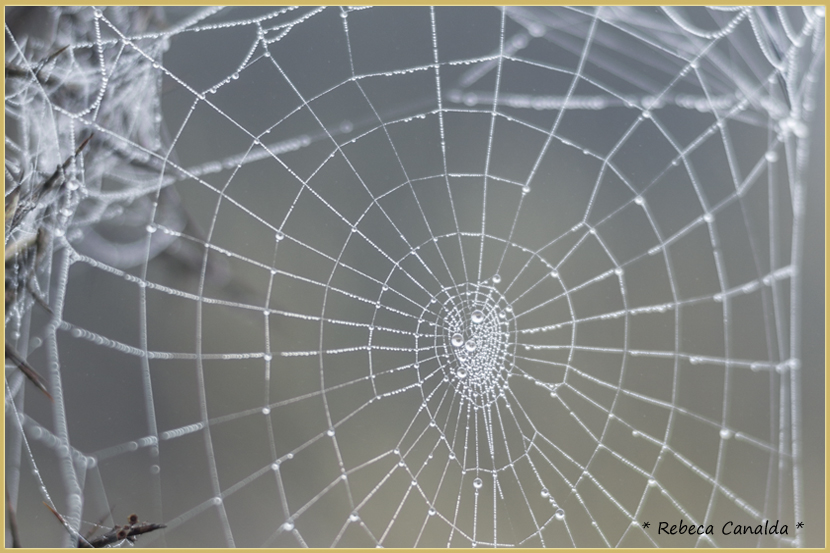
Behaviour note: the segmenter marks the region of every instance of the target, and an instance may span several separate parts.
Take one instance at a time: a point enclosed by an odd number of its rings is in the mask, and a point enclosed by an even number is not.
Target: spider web
[[[6,10],[6,191],[34,189],[68,158],[59,194],[34,206],[5,246],[47,230],[50,241],[39,262],[7,261],[6,338],[47,381],[52,403],[6,361],[6,486],[24,546],[71,545],[77,540],[41,504],[53,505],[75,532],[122,523],[130,512],[168,528],[138,538],[143,546],[804,546],[794,522],[805,519],[802,438],[803,407],[800,358],[805,192],[814,108],[823,102],[824,8],[305,8],[42,8],[38,16]],[[766,520],[790,527],[787,535],[722,535],[725,521],[756,526]],[[658,535],[657,521],[679,522],[714,526],[714,535]],[[9,286],[32,276],[34,292],[9,297]],[[71,156],[90,133],[87,149]]]

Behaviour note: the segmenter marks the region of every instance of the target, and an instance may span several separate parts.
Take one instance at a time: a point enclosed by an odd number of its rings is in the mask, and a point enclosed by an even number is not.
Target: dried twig
[[[116,525],[106,533],[88,541],[90,547],[103,547],[111,545],[125,539],[135,543],[136,536],[166,527],[164,524],[143,522],[139,523],[137,515],[133,514],[129,518],[128,524],[124,526]],[[86,547],[86,546],[79,543],[79,547]]]
[[[58,166],[52,175],[48,178],[39,186],[34,187],[25,198],[19,199],[10,224],[7,220],[7,227],[10,231],[15,229],[22,219],[33,209],[38,206],[42,197],[65,182],[65,173],[71,163],[81,152],[87,145],[94,135],[93,132],[80,144],[72,155],[68,156],[64,163]],[[9,206],[7,205],[6,210],[8,215]]]
[[[51,395],[47,390],[45,379],[30,366],[10,344],[6,343],[5,350],[6,359],[8,359],[18,367],[28,379],[50,399],[50,401],[54,401]]]
[[[155,530],[165,528],[167,525],[156,523],[140,522],[136,513],[129,516],[127,525],[115,525],[112,529],[101,535],[90,539],[85,539],[76,532],[72,530],[61,515],[54,508],[43,502],[64,526],[68,531],[79,538],[78,547],[90,547],[97,548],[110,546],[124,540],[134,542],[139,535],[151,532]]]
[[[20,67],[12,64],[6,63],[5,68],[5,78],[29,78],[33,75],[37,81],[44,85],[50,85],[55,84],[55,80],[50,77],[43,79],[40,77],[40,73],[47,64],[67,49],[68,45],[56,51],[44,59],[31,69]]]
[[[9,520],[9,528],[12,539],[12,548],[22,548],[19,538],[19,534],[15,512],[9,494],[7,484],[6,489],[6,495],[7,509]]]
[[[63,517],[52,507],[44,501],[43,503],[56,517],[59,521],[70,534],[74,537],[78,537],[78,547],[91,547],[88,541],[76,531],[72,529]]]

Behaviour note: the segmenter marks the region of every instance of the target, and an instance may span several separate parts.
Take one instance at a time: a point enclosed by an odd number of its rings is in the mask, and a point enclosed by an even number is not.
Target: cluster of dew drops
[[[452,346],[457,349],[463,348],[467,352],[471,354],[477,349],[478,345],[474,336],[466,340],[461,332],[454,332],[450,339]],[[547,488],[542,488],[540,493],[542,498],[548,499],[551,504],[556,508],[554,518],[559,521],[563,521],[565,517],[565,511],[561,508],[557,506],[555,500]],[[485,315],[481,309],[477,308],[470,313],[470,320],[474,325],[478,325],[484,321]],[[483,488],[484,482],[479,476],[473,480],[472,484],[476,494]],[[493,284],[499,284],[502,280],[500,274],[495,274],[492,278]],[[457,372],[457,377],[463,379],[466,375],[466,370],[462,367]],[[505,318],[505,312],[499,311],[499,318]],[[435,508],[430,508],[430,515],[435,515]],[[507,310],[512,311],[508,305]]]

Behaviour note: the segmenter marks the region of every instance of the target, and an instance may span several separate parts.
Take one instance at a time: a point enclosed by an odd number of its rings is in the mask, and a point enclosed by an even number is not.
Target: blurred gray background
[[[775,451],[787,372],[705,362],[706,357],[776,363],[788,359],[790,314],[789,279],[777,280],[778,308],[768,286],[729,299],[730,327],[714,294],[752,282],[788,263],[792,222],[787,150],[775,141],[774,124],[761,109],[727,119],[726,128],[672,166],[676,155],[660,128],[685,147],[716,122],[713,114],[666,102],[642,122],[643,103],[668,86],[667,98],[733,94],[730,73],[760,81],[770,72],[745,21],[717,54],[734,57],[735,68],[718,67],[716,55],[699,59],[700,74],[674,81],[687,62],[636,39],[634,14],[615,13],[596,26],[581,12],[515,9],[503,27],[510,57],[499,69],[486,60],[500,50],[501,12],[494,9],[437,8],[434,12],[444,114],[438,114],[431,14],[426,8],[393,8],[350,12],[330,8],[292,26],[309,8],[262,20],[269,58],[251,21],[274,9],[237,8],[219,12],[188,31],[174,34],[157,70],[169,165],[142,183],[172,180],[155,213],[140,199],[123,207],[130,217],[102,223],[96,231],[114,242],[171,241],[171,248],[117,274],[80,262],[70,268],[63,318],[71,325],[57,335],[71,444],[99,461],[85,476],[84,520],[93,521],[111,511],[115,524],[134,511],[143,519],[170,523],[168,532],[139,538],[138,545],[203,547],[227,545],[229,527],[237,546],[469,545],[475,517],[479,542],[492,541],[495,506],[500,543],[559,546],[650,545],[602,488],[643,520],[706,520],[716,526],[715,542],[722,546],[774,546],[773,540],[719,536],[722,521],[750,519],[722,493],[636,431],[661,440],[755,509],[792,526],[792,470],[786,457],[779,471]],[[514,428],[503,401],[493,433],[499,453],[486,460],[485,415],[473,411],[474,439],[454,425],[468,415],[457,398],[450,408],[433,399],[455,392],[441,313],[428,300],[458,295],[440,288],[490,279],[498,270],[500,291],[517,313],[535,310],[512,323],[510,390],[519,414]],[[804,230],[800,323],[804,546],[822,547],[824,532],[823,216],[824,90],[810,120]],[[46,510],[24,457],[17,508],[24,546],[61,544],[64,531]],[[588,32],[595,38],[573,95],[606,100],[603,109],[567,109],[549,146],[543,144],[560,111],[543,106],[567,94]],[[331,325],[297,315],[399,328],[404,334],[375,332],[372,344],[391,349],[287,358],[279,353],[365,347],[366,328]],[[48,445],[29,436],[33,454],[56,506],[66,500]],[[779,155],[738,201],[724,142],[744,178],[772,146]],[[575,335],[567,321],[681,301],[680,316],[672,309],[581,323]],[[50,404],[27,396],[25,415],[51,428]],[[719,424],[771,446],[772,450],[718,438]],[[95,338],[176,355],[146,360]],[[201,430],[166,439],[164,434],[201,422],[208,413],[211,450]],[[680,360],[600,351],[620,349],[679,352]],[[566,513],[569,537],[546,500],[538,502],[543,486]],[[648,534],[663,547],[697,545],[691,537],[666,538]],[[723,203],[708,226],[692,181],[710,207]],[[192,15],[190,8],[166,11],[171,28]],[[520,330],[566,322],[562,331],[526,335]],[[713,25],[726,17],[688,12],[698,25]],[[725,261],[720,276],[713,261],[713,233]],[[693,225],[663,252],[649,253],[688,225]],[[488,474],[475,508],[472,479]],[[210,503],[216,482],[227,496],[221,508]],[[674,415],[642,398],[653,398],[681,408]],[[321,382],[350,384],[320,397]],[[44,347],[33,347],[29,361],[45,363]],[[497,80],[501,103],[493,124],[493,93]],[[602,435],[606,453],[598,453],[589,432]],[[633,465],[655,473],[656,491]],[[481,458],[463,460],[464,446],[480,450]],[[654,34],[682,52],[682,39]],[[503,477],[502,491],[493,491],[492,469]],[[583,285],[618,266],[624,273]],[[561,384],[556,398],[536,383]],[[297,532],[277,531],[290,514]],[[581,463],[590,475],[572,489]],[[45,315],[33,312],[32,329],[43,327]],[[562,347],[528,353],[525,344]],[[349,472],[348,486],[335,483],[343,467]],[[269,469],[275,458],[282,460],[279,479]],[[771,242],[780,250],[777,267],[770,258]],[[510,465],[506,453],[528,454]],[[88,241],[76,247],[95,258]],[[655,14],[642,10],[643,29]],[[337,439],[323,435],[333,421]],[[169,290],[213,299],[203,302]],[[439,425],[431,428],[424,404]]]

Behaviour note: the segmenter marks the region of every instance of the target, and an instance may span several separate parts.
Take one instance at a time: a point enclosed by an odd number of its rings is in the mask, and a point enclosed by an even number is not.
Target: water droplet
[[[555,269],[551,271],[550,275],[554,278],[558,278],[559,275],[557,269],[556,271]]]
[[[475,489],[479,489],[483,486],[483,482],[482,479],[477,477],[473,481],[473,486]]]
[[[530,187],[527,185],[526,185],[522,187],[522,194],[526,194],[530,192]]]
[[[466,377],[467,373],[466,369],[462,368],[460,368],[456,373],[457,377],[460,379],[462,379]]]
[[[623,272],[624,272],[622,268],[616,268],[614,271],[614,273],[618,276],[622,276]]]
[[[493,283],[497,284],[501,282],[501,277],[499,274],[495,274],[492,278]]]
[[[703,220],[708,223],[709,223],[713,222],[714,218],[712,214],[707,212],[703,216]]]
[[[270,361],[272,360],[272,356],[270,353],[266,353],[265,355],[264,353],[263,359],[266,361]]]
[[[160,469],[159,465],[152,465],[150,468],[150,473],[154,475],[156,475],[160,473]]]
[[[270,413],[270,408],[266,407],[262,409],[262,414],[265,415],[269,415]]]
[[[778,156],[777,152],[773,151],[769,151],[765,153],[765,158],[768,162],[772,163],[777,162],[778,158]]]
[[[476,341],[471,339],[467,341],[465,345],[465,349],[469,352],[474,352],[477,346]]]
[[[644,205],[644,198],[640,197],[642,196],[637,196],[634,201],[638,205]]]
[[[360,518],[357,512],[352,512],[349,517],[349,520],[352,522],[356,522],[360,520]]]
[[[560,508],[555,513],[555,518],[560,521],[564,520],[565,516],[565,514],[564,510]]]
[[[543,25],[533,23],[529,28],[529,31],[532,37],[540,37],[544,35],[546,31]]]
[[[721,438],[725,440],[731,438],[733,434],[732,431],[726,428],[722,428],[719,433]]]
[[[351,133],[353,129],[353,125],[350,121],[346,120],[341,123],[340,127],[340,131],[345,134]]]
[[[484,318],[484,313],[480,310],[474,310],[471,315],[471,318],[472,322],[477,324],[482,322]]]
[[[546,498],[547,498],[551,495],[550,494],[547,488],[543,488],[541,491],[541,497]]]
[[[456,333],[452,335],[451,342],[454,347],[460,347],[464,344],[464,340],[463,335],[459,333]]]
[[[335,430],[332,428],[331,428],[326,431],[326,435],[330,437],[333,437],[335,434]]]
[[[633,430],[632,433],[632,437],[638,437],[640,436],[640,432],[636,430]]]
[[[237,80],[239,77],[239,73],[235,73],[237,72],[233,73],[231,77],[233,80]]]
[[[285,235],[284,234],[282,231],[277,231],[276,234],[276,240],[279,241],[283,240]]]
[[[222,498],[220,497],[214,497],[212,501],[213,505],[214,505],[218,506],[222,504]]]
[[[287,521],[282,525],[282,529],[285,531],[293,531],[294,529],[294,524],[291,520]]]
[[[651,487],[655,487],[657,486],[657,482],[654,478],[648,480],[648,486]]]
[[[428,511],[428,515],[430,516],[434,516],[436,513],[436,509],[434,508],[430,508]]]

